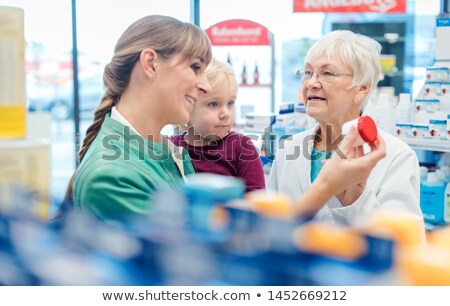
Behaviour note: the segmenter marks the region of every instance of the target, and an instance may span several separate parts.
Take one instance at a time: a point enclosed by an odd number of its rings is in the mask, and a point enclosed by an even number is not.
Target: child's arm
[[[261,189],[265,189],[265,180],[264,173],[261,160],[257,150],[249,137],[243,135],[239,135],[239,144],[236,149],[237,150],[236,154],[237,160],[236,162],[237,166],[238,177],[242,178],[245,182],[247,192]]]

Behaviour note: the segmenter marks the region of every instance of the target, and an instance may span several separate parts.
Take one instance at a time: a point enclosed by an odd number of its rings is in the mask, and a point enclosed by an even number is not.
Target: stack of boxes
[[[275,113],[261,113],[251,112],[245,115],[245,131],[248,132],[261,133],[261,134],[265,133],[266,129],[269,128],[275,123],[276,115]]]
[[[412,122],[398,122],[396,125],[396,135],[401,138],[412,139],[444,141],[450,140],[450,95],[449,91],[450,85],[450,69],[446,67],[429,67],[427,70],[426,81],[419,93],[413,104],[412,115]]]

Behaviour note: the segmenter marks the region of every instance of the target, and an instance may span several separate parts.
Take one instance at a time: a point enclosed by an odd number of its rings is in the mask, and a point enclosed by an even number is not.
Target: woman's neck
[[[163,139],[161,135],[161,131],[164,125],[156,118],[155,114],[150,113],[140,108],[138,103],[134,103],[126,100],[124,101],[122,96],[120,103],[116,107],[118,111],[132,126],[141,136],[153,142],[157,142],[161,143]]]
[[[314,148],[317,150],[325,150],[327,153],[333,151],[337,147],[341,140],[342,126],[337,124],[323,123],[319,123],[319,128],[315,136],[314,143]]]

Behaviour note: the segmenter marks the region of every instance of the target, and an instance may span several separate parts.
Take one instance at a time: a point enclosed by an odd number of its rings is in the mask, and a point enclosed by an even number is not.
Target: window
[[[75,169],[75,151],[73,109],[72,33],[71,1],[42,0],[38,1],[16,0],[0,0],[0,6],[10,6],[22,8],[25,16],[26,66],[26,85],[28,108],[33,111],[52,112],[52,151],[51,155],[52,183],[51,192],[55,205],[62,200],[69,180]],[[141,17],[151,14],[169,15],[184,21],[190,21],[190,1],[182,0],[170,0],[160,1],[138,0],[115,1],[101,0],[95,1],[77,0],[77,19],[79,63],[79,87],[81,123],[80,133],[83,137],[93,118],[93,112],[103,93],[102,74],[104,65],[110,60],[117,39],[129,24]]]

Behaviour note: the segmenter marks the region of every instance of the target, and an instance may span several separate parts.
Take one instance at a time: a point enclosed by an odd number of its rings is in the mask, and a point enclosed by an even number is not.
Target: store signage
[[[270,45],[270,33],[267,28],[255,22],[241,19],[234,19],[232,20],[227,20],[213,25],[206,30],[206,32],[213,46],[214,45],[225,45],[229,46],[234,45]]]
[[[450,18],[437,18],[436,22],[436,26],[439,27],[450,27]]]
[[[294,12],[363,12],[386,13],[406,13],[406,0],[294,0]]]

